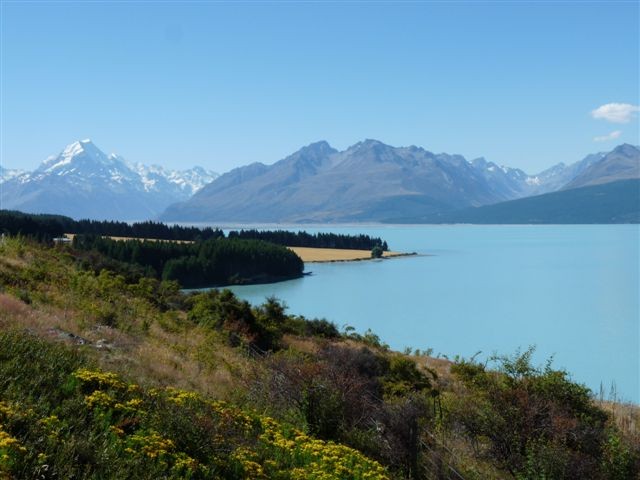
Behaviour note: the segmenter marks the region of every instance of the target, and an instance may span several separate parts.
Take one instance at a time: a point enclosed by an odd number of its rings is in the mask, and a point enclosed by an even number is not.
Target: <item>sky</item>
[[[310,143],[324,139],[340,150],[370,137],[395,146],[416,145],[437,153],[459,153],[470,159],[479,157],[534,173],[559,162],[572,163],[593,152],[610,150],[620,143],[639,144],[638,107],[640,100],[640,2],[507,2],[214,2],[210,1],[148,2],[0,1],[0,165],[7,168],[31,169],[75,140],[89,138],[106,153],[116,152],[132,161],[180,169],[200,165],[220,173],[256,161],[271,164]]]

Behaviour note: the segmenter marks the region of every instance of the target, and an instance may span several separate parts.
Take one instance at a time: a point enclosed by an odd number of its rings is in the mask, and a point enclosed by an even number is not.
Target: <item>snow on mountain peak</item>
[[[66,158],[70,158],[83,152],[83,147],[82,142],[78,141],[76,141],[69,145],[62,151],[61,156],[65,157]]]
[[[185,200],[198,190],[215,179],[218,175],[201,167],[181,171],[165,169],[157,164],[149,166],[139,163],[130,162],[118,154],[112,153],[108,155],[101,150],[89,139],[82,139],[69,144],[57,155],[50,156],[33,172],[20,175],[20,183],[38,182],[50,176],[63,177],[79,188],[93,188],[99,184],[122,191],[122,189],[156,194],[180,201]],[[4,171],[0,177],[0,183],[19,175]]]
[[[89,139],[76,141],[66,146],[59,155],[48,157],[36,171],[43,173],[49,173],[56,172],[63,175],[69,172],[69,170],[78,166],[77,164],[81,164],[84,170],[91,169],[108,167],[112,163],[108,157]]]
[[[22,175],[25,173],[23,170],[15,169],[7,169],[3,167],[0,164],[0,183],[2,183],[11,179]]]

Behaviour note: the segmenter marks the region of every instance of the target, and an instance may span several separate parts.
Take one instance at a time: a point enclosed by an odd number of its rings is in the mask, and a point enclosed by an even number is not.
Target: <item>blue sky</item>
[[[640,144],[638,126],[640,36],[639,2],[408,2],[404,3],[282,2],[14,2],[2,0],[1,20],[2,166],[31,169],[75,139],[91,137],[102,150],[118,153],[131,160],[177,168],[198,164],[220,172],[254,161],[273,163],[306,144],[323,139],[340,149],[370,137],[395,146],[417,145],[436,152],[461,153],[470,159],[480,156],[534,173],[560,161],[573,162],[592,152],[609,150],[621,142]],[[591,114],[594,109],[612,103],[626,104],[623,116]]]

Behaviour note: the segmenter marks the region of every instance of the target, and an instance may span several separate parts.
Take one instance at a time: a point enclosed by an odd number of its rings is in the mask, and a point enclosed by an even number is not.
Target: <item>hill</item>
[[[628,144],[624,144],[617,147],[612,151],[605,155],[599,160],[591,165],[563,187],[563,189],[571,189],[585,186],[596,185],[627,179],[640,179],[640,148]]]
[[[7,478],[92,478],[259,478],[298,479],[432,478],[613,479],[634,478],[640,471],[640,443],[637,408],[615,406],[616,416],[609,415],[584,387],[571,382],[565,372],[530,365],[531,351],[496,359],[492,369],[470,360],[449,361],[416,354],[391,352],[374,333],[339,332],[333,323],[290,315],[276,299],[268,299],[263,305],[251,306],[226,290],[183,294],[175,284],[141,276],[124,276],[116,269],[94,271],[99,258],[85,257],[68,246],[50,247],[18,238],[3,238],[0,247],[0,474]]]
[[[476,208],[470,208],[446,213],[416,217],[405,217],[387,219],[391,223],[462,223],[485,224],[575,224],[640,223],[640,180],[622,180],[609,183],[549,193]]]

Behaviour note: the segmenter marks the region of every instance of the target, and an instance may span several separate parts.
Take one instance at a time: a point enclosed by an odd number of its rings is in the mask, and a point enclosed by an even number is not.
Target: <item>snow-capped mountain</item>
[[[606,156],[608,152],[601,152],[588,155],[583,159],[569,165],[559,163],[535,175],[530,175],[519,169],[505,166],[500,166],[481,157],[470,162],[474,168],[480,171],[490,186],[494,194],[501,196],[504,200],[508,200],[553,192],[565,187],[569,183],[588,169],[593,165],[599,162]]]
[[[17,174],[1,172],[0,208],[21,210],[26,212],[63,214],[76,218],[139,220],[154,218],[169,204],[187,199],[200,188],[215,178],[216,174],[198,167],[182,171],[164,169],[160,167],[129,163],[117,154],[107,155],[88,139],[71,143],[60,154],[49,157],[34,172]]]
[[[530,194],[537,195],[556,191],[562,188],[590,167],[601,160],[607,155],[607,152],[599,152],[587,156],[582,160],[569,165],[563,163],[559,163],[543,171],[536,175],[530,176],[529,181],[533,188]]]
[[[23,170],[13,169],[7,169],[1,166],[0,167],[0,184],[25,173]]]
[[[168,189],[175,189],[177,195],[182,195],[188,198],[207,184],[214,180],[218,175],[201,167],[197,166],[191,169],[182,171],[174,170],[168,170],[158,165],[153,165],[149,166],[139,163],[130,163],[125,161],[128,167],[139,175],[146,191],[150,192],[155,191],[164,191]],[[115,157],[123,161],[122,157],[112,154],[111,156]]]
[[[481,157],[470,161],[471,165],[483,176],[493,194],[500,198],[505,200],[523,197],[531,194],[535,186],[531,176],[520,169],[503,166],[500,166]]]

